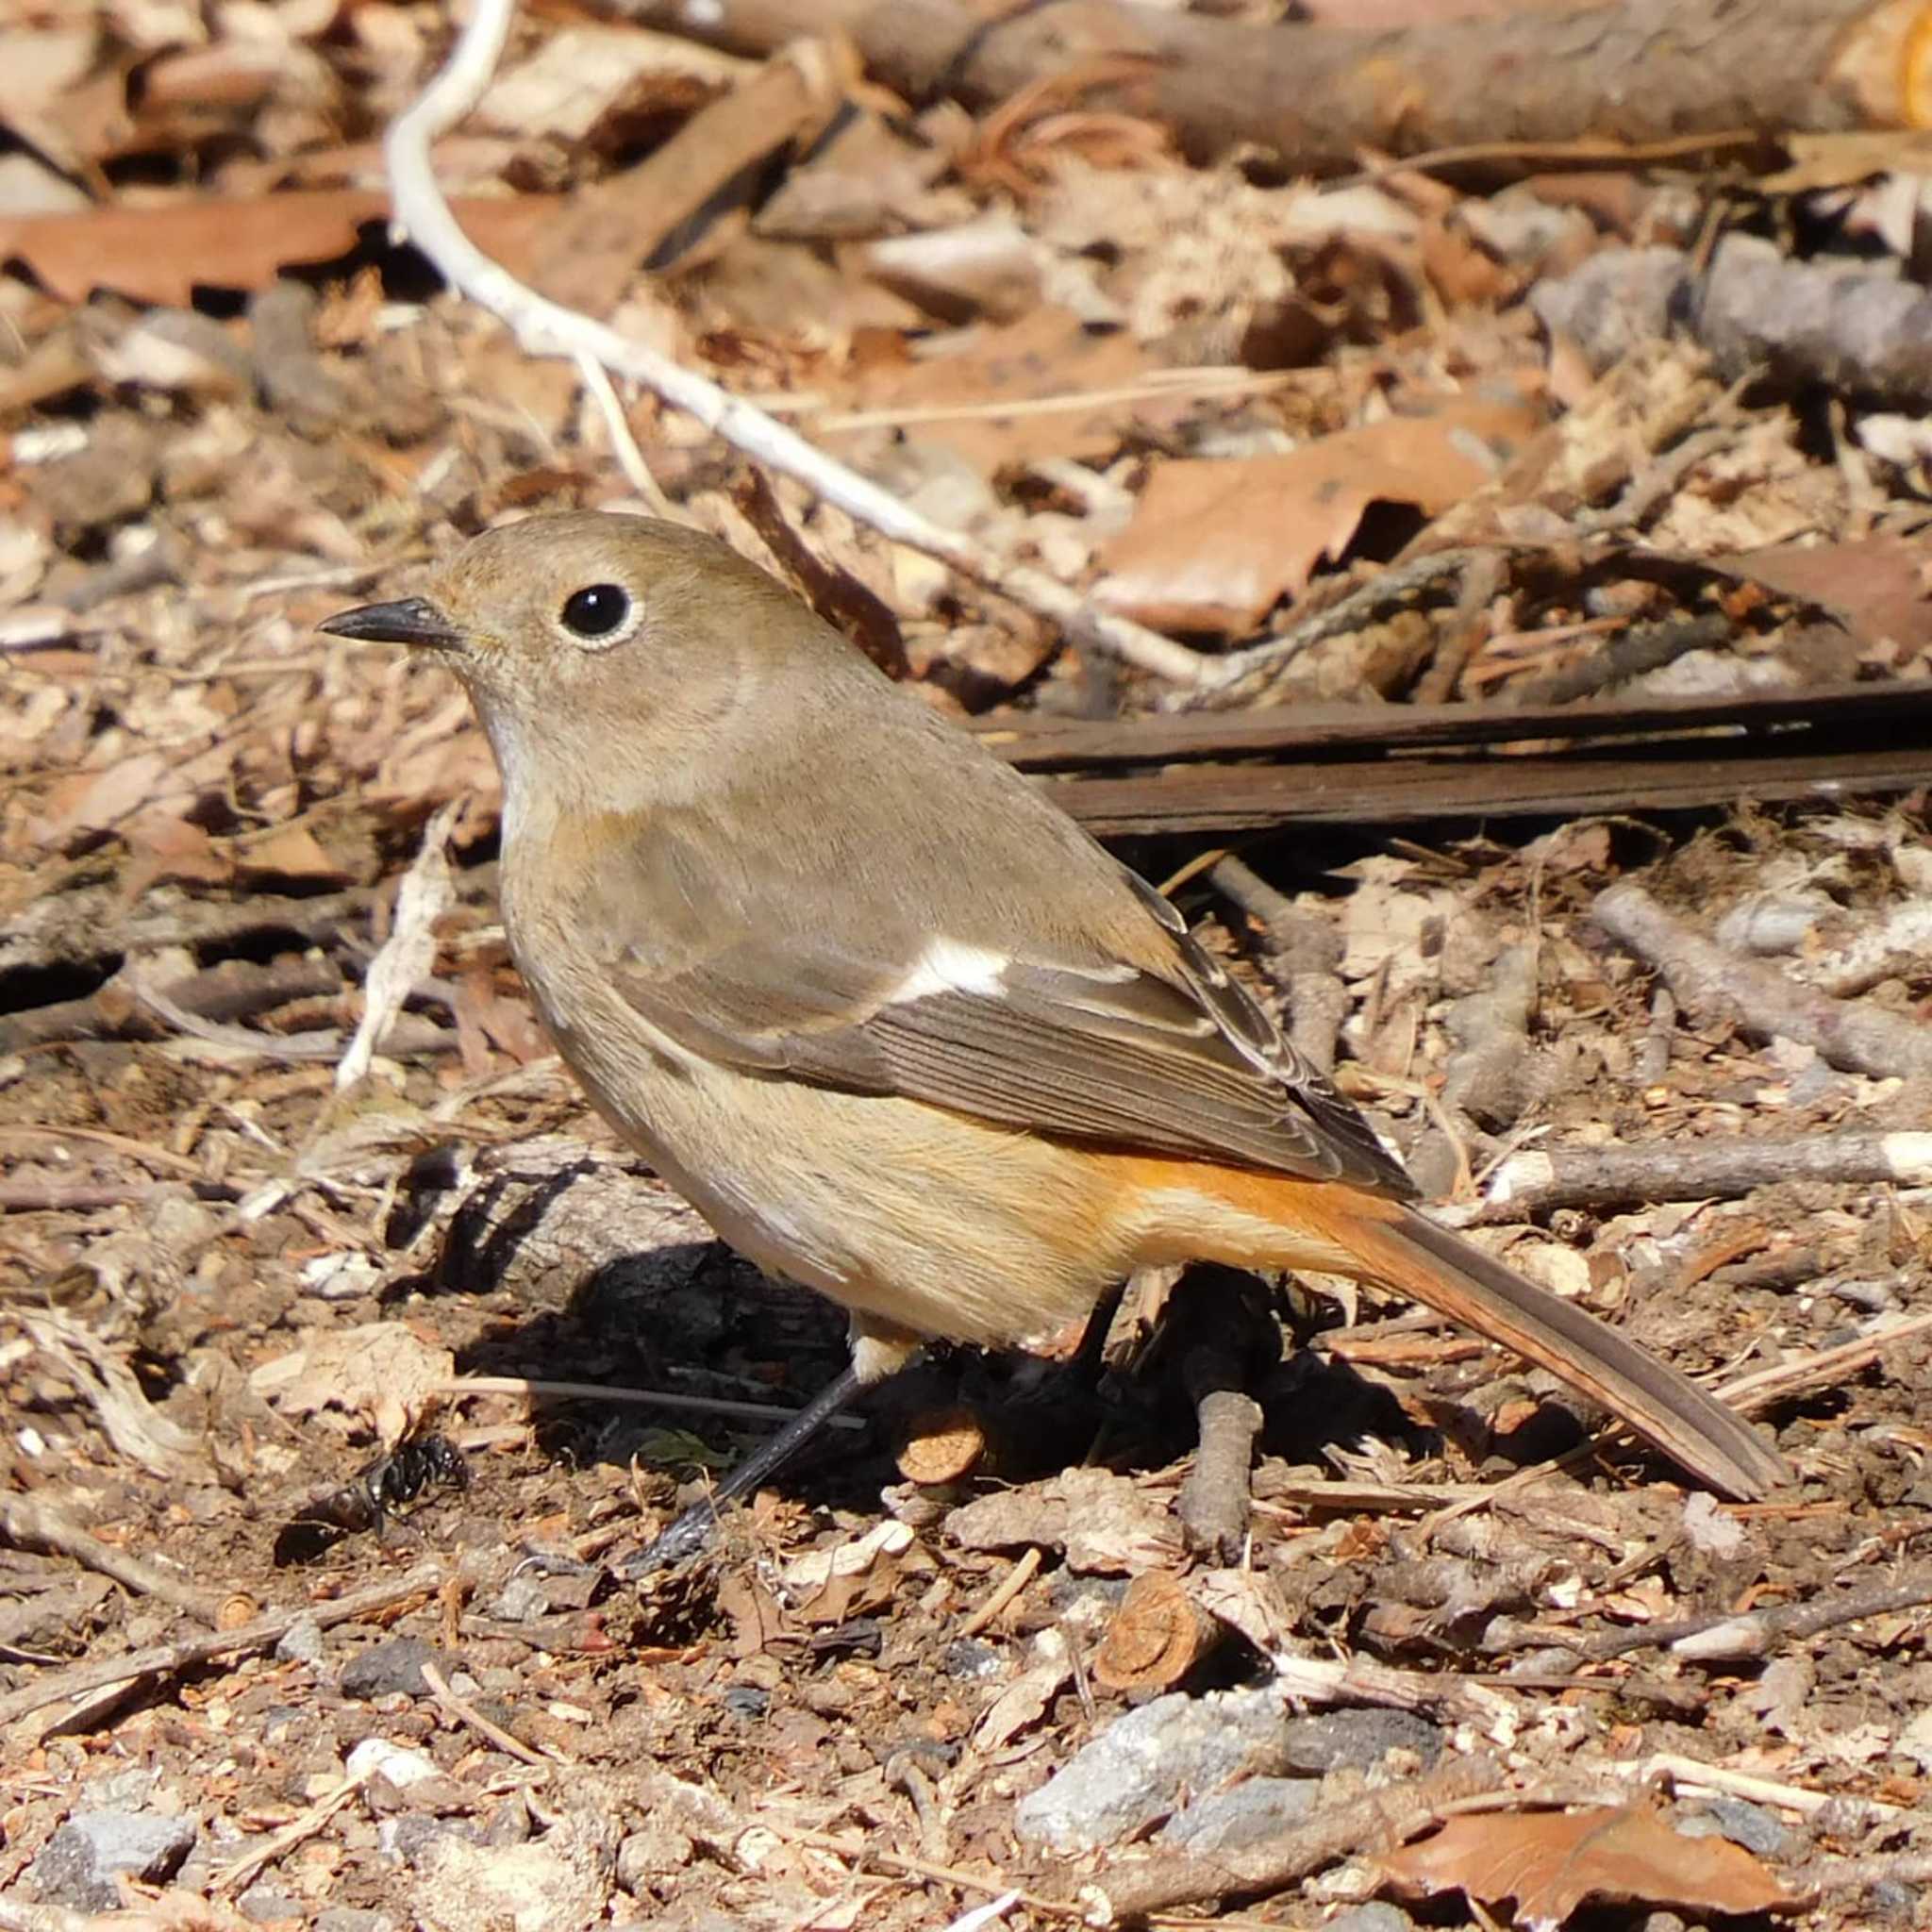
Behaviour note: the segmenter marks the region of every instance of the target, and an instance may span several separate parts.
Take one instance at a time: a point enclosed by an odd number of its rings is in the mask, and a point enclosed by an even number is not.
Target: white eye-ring
[[[642,608],[625,588],[613,582],[598,582],[580,588],[567,596],[558,612],[557,623],[569,641],[582,649],[599,651],[612,647],[632,636],[641,623]]]

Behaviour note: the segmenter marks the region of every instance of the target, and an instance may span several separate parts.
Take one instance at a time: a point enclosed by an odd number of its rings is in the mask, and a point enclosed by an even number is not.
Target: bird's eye
[[[578,639],[605,640],[625,623],[631,612],[631,598],[620,585],[600,582],[575,591],[564,602],[560,614],[562,625]]]

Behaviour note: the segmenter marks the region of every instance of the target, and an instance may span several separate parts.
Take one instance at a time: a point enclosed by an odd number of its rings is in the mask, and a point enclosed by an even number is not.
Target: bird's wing
[[[935,932],[886,894],[863,894],[865,917],[816,924],[803,891],[708,893],[674,936],[606,916],[594,924],[640,934],[604,967],[615,988],[641,1018],[688,1050],[727,1064],[858,1092],[902,1096],[1015,1128],[1163,1155],[1203,1158],[1309,1178],[1347,1180],[1390,1197],[1411,1198],[1416,1191],[1356,1108],[1289,1042],[1250,997],[1189,936],[1179,913],[1136,875],[1115,867],[1106,891],[1118,945],[1091,942],[1089,931],[1014,934],[962,909],[960,937]],[[623,869],[605,874],[604,902],[623,890]],[[733,905],[758,907],[764,921],[733,915]]]

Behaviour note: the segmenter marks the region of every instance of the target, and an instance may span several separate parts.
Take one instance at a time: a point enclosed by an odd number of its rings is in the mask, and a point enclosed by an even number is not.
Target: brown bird
[[[473,697],[504,777],[502,902],[511,949],[542,1019],[600,1111],[742,1252],[771,1274],[818,1289],[851,1311],[853,1368],[724,1489],[741,1494],[858,1386],[891,1373],[928,1337],[1022,1350],[1059,1336],[1137,1267],[1191,1259],[1333,1274],[1401,1291],[1541,1365],[1601,1404],[1711,1488],[1748,1499],[1781,1479],[1781,1460],[1735,1413],[1624,1337],[1417,1212],[1414,1187],[1363,1119],[1191,939],[1176,911],[1022,777],[881,673],[771,577],[710,537],[661,521],[591,512],[539,516],[480,536],[434,575],[426,595],[344,611],[323,630],[425,648],[457,672]],[[701,1541],[694,1519],[674,1527],[646,1561]]]

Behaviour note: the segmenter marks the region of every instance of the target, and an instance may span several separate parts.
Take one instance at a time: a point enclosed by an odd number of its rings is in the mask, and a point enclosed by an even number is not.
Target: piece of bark
[[[1091,1664],[1095,1680],[1108,1690],[1119,1691],[1165,1691],[1179,1684],[1218,1639],[1219,1625],[1191,1598],[1186,1584],[1169,1571],[1150,1571],[1132,1580]]]
[[[844,100],[848,77],[833,42],[803,38],[742,84],[699,109],[674,137],[634,167],[582,192],[556,214],[538,248],[528,279],[552,300],[594,316],[608,315],[642,264],[664,267],[688,230],[750,192],[753,175],[769,158],[794,142],[808,141],[828,125]],[[814,33],[817,25],[808,16],[796,27],[800,37]]]
[[[1912,125],[1906,94],[1910,10],[1864,0],[1757,0],[1687,21],[1678,0],[1502,11],[1371,33],[1307,25],[1266,25],[1119,0],[1077,0],[987,12],[961,0],[716,0],[700,14],[684,0],[614,0],[623,15],[742,51],[766,51],[803,32],[846,32],[873,75],[916,103],[945,93],[981,107],[1056,76],[1088,75],[1079,107],[1154,119],[1173,128],[1190,154],[1206,158],[1249,142],[1272,148],[1292,171],[1352,168],[1363,147],[1399,155],[1449,146],[1567,143],[1587,140],[1613,157],[1619,144],[1658,142],[1694,154],[1697,133],[1739,142],[1741,129],[1838,130]]]
[[[1668,911],[1635,882],[1624,881],[1601,893],[1591,912],[1597,925],[1657,969],[1683,1008],[1705,1016],[1731,1019],[1757,1039],[1786,1038],[1812,1047],[1834,1068],[1878,1076],[1932,1076],[1932,1027],[1876,1007],[1831,998],[1807,987],[1776,967],[1728,953]]]

